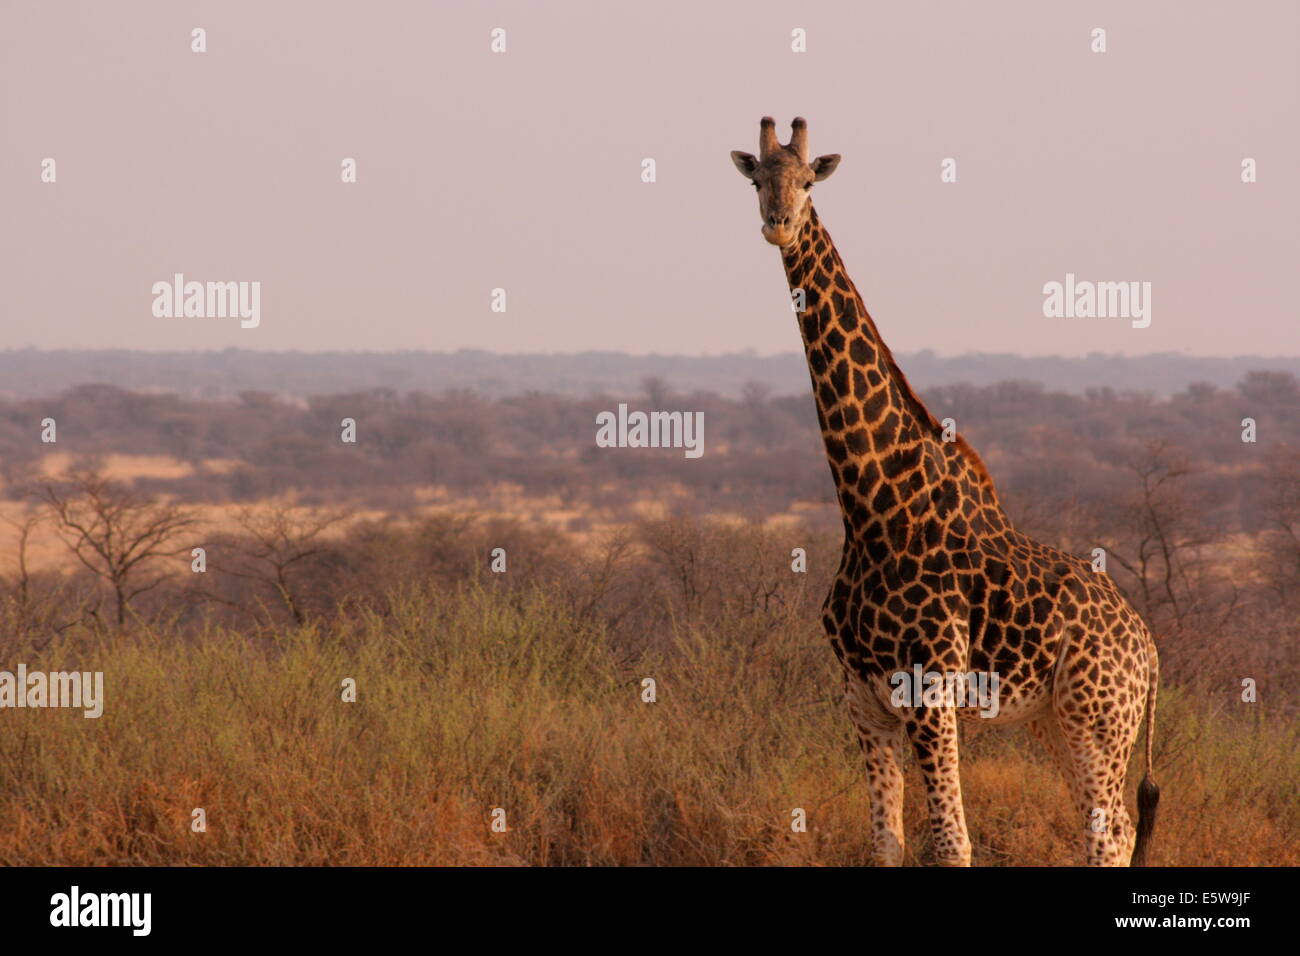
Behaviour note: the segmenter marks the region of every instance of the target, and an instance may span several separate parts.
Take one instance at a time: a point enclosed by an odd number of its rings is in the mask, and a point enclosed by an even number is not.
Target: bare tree
[[[1194,474],[1190,466],[1164,440],[1153,440],[1129,465],[1136,479],[1134,495],[1118,515],[1123,539],[1106,542],[1107,554],[1132,576],[1142,609],[1154,620],[1167,620],[1175,630],[1181,630],[1193,615],[1208,612],[1215,584],[1232,586],[1232,582],[1213,578],[1215,570],[1206,559],[1206,550],[1223,536],[1204,516],[1205,506],[1187,486],[1187,479]]]
[[[769,403],[772,391],[771,387],[765,383],[754,381],[747,381],[742,385],[741,402],[748,427],[757,442],[765,447],[775,443],[777,437],[776,418]]]
[[[707,564],[706,554],[710,543],[702,526],[684,514],[676,514],[659,520],[641,520],[637,527],[640,538],[648,547],[651,559],[660,569],[675,590],[680,591],[681,604],[688,614],[698,611],[712,584],[707,578],[706,570]]]
[[[671,387],[662,377],[654,375],[643,378],[641,386],[651,409],[660,410],[666,409],[671,395]]]
[[[21,638],[34,626],[37,615],[28,558],[31,535],[44,516],[37,510],[26,510],[17,517],[2,519],[15,531],[14,554],[15,576],[8,598],[13,613],[12,628],[15,636]]]
[[[1259,538],[1258,569],[1266,585],[1285,604],[1294,603],[1300,590],[1300,452],[1289,450],[1275,456],[1270,463],[1266,478],[1268,486],[1261,506],[1266,524]]]
[[[144,497],[91,469],[74,472],[63,482],[44,484],[41,493],[61,539],[80,563],[111,587],[115,599],[117,627],[123,628],[131,600],[159,585],[167,576],[165,572],[148,573],[157,560],[178,555],[190,546],[177,543],[200,524],[190,510]]]
[[[15,551],[16,578],[13,596],[25,619],[31,603],[31,577],[28,561],[28,554],[32,532],[44,517],[38,510],[26,510],[17,518],[5,517],[4,522],[16,531]]]
[[[297,625],[306,623],[306,596],[302,586],[306,569],[312,559],[321,558],[332,551],[324,539],[326,531],[346,518],[346,513],[298,507],[289,499],[282,499],[267,507],[244,507],[237,513],[236,520],[244,535],[228,541],[234,561],[213,561],[214,570],[272,590]]]

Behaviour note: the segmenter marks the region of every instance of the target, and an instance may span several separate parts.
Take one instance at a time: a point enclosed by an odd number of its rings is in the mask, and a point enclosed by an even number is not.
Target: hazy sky
[[[0,8],[0,347],[500,350],[504,351],[783,352],[800,347],[778,254],[760,238],[756,196],[727,158],[731,149],[756,151],[759,116],[774,114],[784,141],[793,115],[808,117],[812,152],[844,155],[836,175],[815,189],[816,204],[888,342],[898,351],[1060,353],[1300,354],[1296,277],[1300,251],[1299,3],[1285,2],[677,3],[224,2],[66,3],[5,0]],[[261,326],[244,330],[237,319],[153,317],[151,285],[179,271],[188,279],[261,282]],[[1151,327],[1135,330],[1127,319],[1044,318],[1043,283],[1079,279],[1151,282]],[[342,158],[358,160],[359,183],[340,182]],[[1258,161],[1258,183],[1241,183],[1242,158]],[[208,52],[191,53],[191,28],[206,29]],[[957,159],[957,183],[939,182],[944,157]],[[492,28],[506,28],[507,53],[490,52]],[[507,289],[507,313],[489,311],[495,287]],[[1094,27],[1106,29],[1107,53],[1090,52]],[[807,53],[791,52],[792,29],[807,30]],[[57,183],[39,181],[46,156],[57,161]],[[642,158],[656,160],[657,182],[641,182]]]

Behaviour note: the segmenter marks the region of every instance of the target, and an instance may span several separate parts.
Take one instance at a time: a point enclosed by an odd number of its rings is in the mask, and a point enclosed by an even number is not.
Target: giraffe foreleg
[[[959,770],[958,719],[954,707],[919,707],[911,710],[905,725],[927,788],[927,800],[934,841],[936,862],[940,865],[970,866],[971,846],[964,816]]]

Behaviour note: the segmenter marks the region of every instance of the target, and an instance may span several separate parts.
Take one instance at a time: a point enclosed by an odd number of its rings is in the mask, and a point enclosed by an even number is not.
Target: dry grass
[[[698,628],[679,623],[638,660],[616,647],[597,625],[575,619],[539,591],[500,591],[489,581],[452,592],[398,595],[389,614],[261,635],[217,629],[188,641],[162,627],[109,638],[73,630],[43,647],[7,647],[4,657],[36,669],[104,670],[107,703],[98,721],[65,711],[9,710],[0,714],[0,864],[708,864],[862,864],[868,856],[867,797],[847,718],[833,698],[837,682],[829,648],[806,616],[727,619]],[[1164,687],[1159,720],[1157,776],[1164,792],[1153,863],[1169,865],[1300,865],[1299,734],[1294,726],[1253,718]],[[976,864],[1071,865],[1079,862],[1064,786],[1025,735],[987,730],[967,739],[963,772]],[[908,771],[908,862],[929,859],[923,803],[915,771]],[[789,824],[795,806],[808,812],[809,833],[793,834]],[[658,702],[640,701],[643,677],[657,679]],[[358,702],[341,702],[340,681],[356,678]],[[208,832],[189,830],[194,807],[207,810]],[[508,833],[491,832],[490,813],[504,807]]]

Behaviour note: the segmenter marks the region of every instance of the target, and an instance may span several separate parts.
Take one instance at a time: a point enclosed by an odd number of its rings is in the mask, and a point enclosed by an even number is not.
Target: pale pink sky
[[[841,152],[840,170],[816,190],[817,206],[889,343],[898,351],[1060,353],[1300,354],[1295,278],[1300,254],[1299,4],[1288,2],[691,3],[207,2],[64,3],[7,0],[0,9],[0,347],[496,350],[500,351],[787,352],[800,347],[777,252],[760,238],[756,198],[728,160],[730,149],[756,150],[759,116],[808,117],[813,154]],[[260,280],[261,327],[241,330],[238,320],[154,318],[150,286],[178,271],[195,280]],[[1125,319],[1044,319],[1042,285],[1072,272],[1082,278],[1152,282],[1152,326],[1134,330]],[[360,183],[339,182],[342,157],[358,159]],[[507,29],[508,53],[489,53],[490,29]],[[508,289],[508,313],[488,311],[491,289]],[[207,28],[208,53],[189,52],[192,27]],[[957,158],[958,183],[940,184],[940,161]],[[1107,29],[1109,52],[1090,53],[1091,28]],[[1240,161],[1255,157],[1260,181],[1242,185]],[[58,184],[39,182],[42,158],[57,160]],[[790,31],[807,29],[809,53],[790,52]],[[640,182],[641,158],[657,160],[658,182]]]

